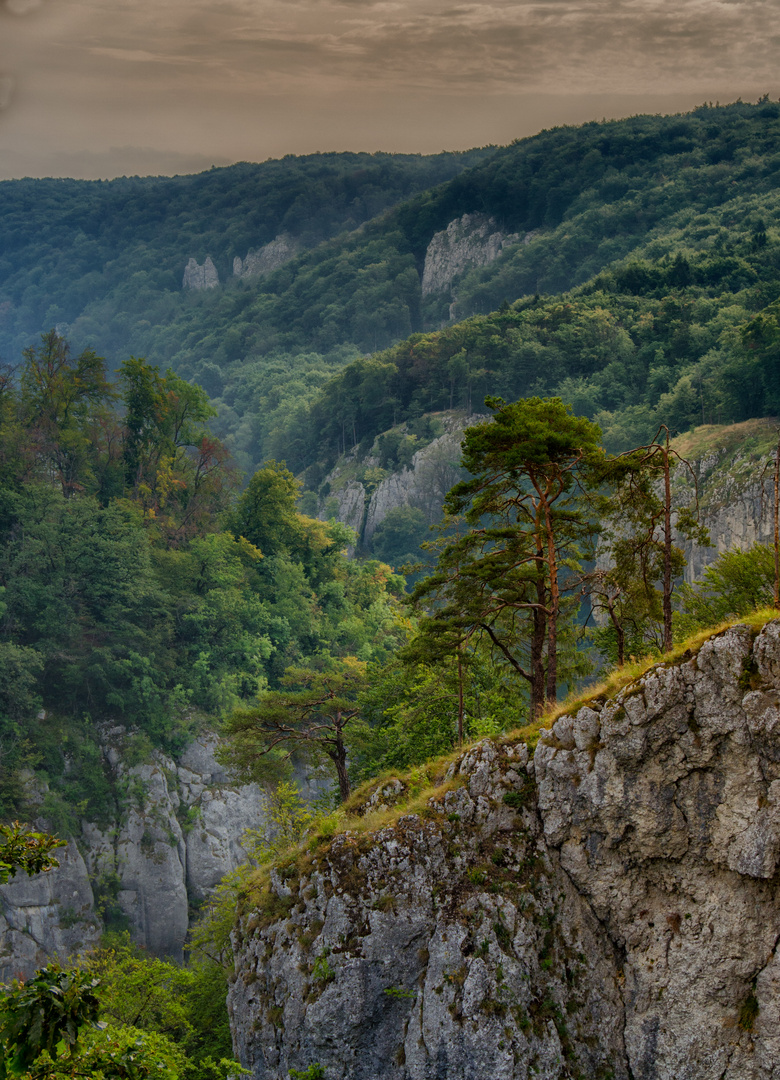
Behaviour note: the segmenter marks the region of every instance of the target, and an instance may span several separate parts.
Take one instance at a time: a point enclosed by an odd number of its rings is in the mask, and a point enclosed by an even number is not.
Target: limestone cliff
[[[505,247],[519,240],[519,234],[506,234],[500,230],[495,219],[484,214],[466,214],[448,224],[447,228],[434,235],[427,248],[421,284],[423,296],[449,290],[454,280],[467,270],[492,263],[500,255]]]
[[[611,698],[597,697],[543,732],[532,759],[522,741],[499,746],[484,741],[454,761],[438,789],[403,808],[410,781],[384,782],[363,807],[365,822],[278,868],[254,904],[243,915],[236,936],[236,976],[229,997],[236,1051],[255,1080],[278,1080],[318,1062],[329,1080],[590,1078],[646,1080],[776,1080],[780,1075],[780,890],[780,622],[756,632],[745,625],[729,629],[675,663],[659,664]]]
[[[250,250],[243,260],[237,255],[233,261],[233,275],[240,278],[246,278],[264,275],[273,271],[292,259],[298,252],[301,245],[288,234],[284,233],[257,250]]]
[[[200,290],[213,288],[219,286],[219,278],[217,270],[211,258],[207,256],[203,265],[198,264],[196,259],[191,256],[184,270],[182,285],[183,289]]]
[[[487,419],[484,415],[474,414],[470,416],[455,411],[437,414],[443,432],[413,454],[409,465],[388,473],[383,470],[379,481],[371,490],[366,482],[366,471],[378,467],[379,458],[373,453],[358,465],[354,455],[345,456],[326,478],[328,495],[320,500],[318,512],[323,519],[333,515],[353,529],[364,546],[369,546],[375,531],[392,509],[407,506],[422,510],[429,525],[436,523],[442,518],[442,504],[447,493],[461,477],[460,461],[463,433],[470,425]]]
[[[102,929],[102,915],[108,908],[129,927],[134,940],[156,955],[181,956],[191,914],[226,873],[246,859],[239,843],[246,828],[262,828],[265,820],[264,801],[256,785],[233,785],[214,759],[215,737],[204,737],[188,746],[178,763],[158,752],[148,764],[128,764],[123,753],[124,730],[110,727],[103,732],[103,752],[125,797],[120,815],[103,828],[84,821],[80,835],[70,841],[57,869],[30,879],[21,874],[0,888],[0,982],[20,973],[28,974],[53,956],[63,959],[96,943]]]
[[[675,440],[674,446],[691,462],[697,480],[702,522],[708,527],[712,547],[702,547],[688,543],[684,545],[687,561],[686,580],[692,581],[700,577],[704,568],[720,554],[732,548],[745,550],[757,542],[773,543],[773,494],[771,490],[771,468],[766,471],[765,466],[773,457],[778,440],[777,422],[772,419],[757,419],[730,426],[703,426]],[[677,468],[675,484],[686,503],[692,500],[692,484],[684,469]]]

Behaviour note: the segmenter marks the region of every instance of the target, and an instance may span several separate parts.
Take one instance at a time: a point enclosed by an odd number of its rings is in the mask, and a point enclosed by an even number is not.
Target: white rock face
[[[674,541],[683,549],[686,559],[684,580],[690,584],[701,578],[704,570],[722,554],[733,549],[746,551],[756,543],[773,545],[773,501],[771,464],[762,481],[765,458],[755,459],[755,452],[737,452],[724,446],[709,452],[701,458],[691,458],[690,462],[698,487],[701,523],[709,530],[711,545],[704,546],[691,542],[678,533]],[[692,507],[695,500],[695,486],[689,470],[678,462],[672,473],[673,503]],[[749,421],[750,434],[763,427],[773,429],[774,421]],[[596,563],[603,568],[609,567],[609,560],[602,552]],[[727,427],[724,431],[724,441],[732,441],[735,428]],[[663,483],[658,483],[656,491],[661,495]],[[603,616],[598,614],[595,621],[600,621]]]
[[[392,509],[402,506],[409,506],[424,511],[429,525],[441,519],[443,502],[447,493],[460,477],[461,444],[465,428],[483,417],[473,417],[464,420],[428,445],[413,455],[411,468],[392,474],[380,483],[372,494],[366,514],[363,538],[365,543],[369,543],[375,531]]]
[[[299,246],[293,238],[287,234],[280,234],[273,240],[256,251],[249,251],[243,260],[237,256],[233,259],[233,273],[236,277],[245,278],[263,275],[273,271],[292,259],[298,252]]]
[[[189,746],[178,764],[158,752],[153,763],[127,767],[117,746],[121,741],[121,729],[108,730],[104,753],[114,764],[118,780],[130,791],[129,802],[120,820],[104,831],[86,821],[77,843],[71,842],[60,859],[60,868],[30,879],[20,874],[0,889],[0,982],[19,973],[28,974],[51,957],[64,959],[98,941],[102,921],[95,909],[94,890],[122,909],[134,940],[156,955],[180,957],[188,928],[190,906],[202,902],[223,876],[247,859],[240,842],[246,828],[264,829],[265,801],[257,785],[233,785],[215,759],[216,737],[207,735]]]
[[[455,279],[469,269],[489,264],[497,258],[506,246],[519,241],[519,235],[501,233],[494,218],[482,214],[467,214],[451,222],[446,229],[434,235],[427,249],[422,279],[422,296],[448,290]]]
[[[642,1080],[778,1080],[780,1076],[780,890],[780,622],[773,622],[759,634],[740,626],[718,635],[682,663],[658,666],[610,700],[596,699],[543,734],[530,765],[525,745],[497,747],[486,741],[468,751],[447,775],[457,786],[430,802],[425,815],[409,814],[374,835],[345,834],[319,853],[303,876],[272,880],[275,901],[245,914],[237,938],[237,977],[229,997],[237,1053],[256,1080],[278,1080],[317,1061],[334,1080],[410,1080],[490,1078],[560,1080],[574,1076]],[[375,798],[391,805],[400,792],[385,781]]]
[[[616,973],[619,958],[590,910],[546,852],[527,771],[528,755],[524,746],[499,750],[486,740],[450,770],[463,784],[431,803],[428,818],[408,814],[373,837],[339,836],[304,879],[273,883],[287,910],[283,919],[271,922],[261,911],[248,913],[237,938],[237,977],[228,994],[235,1041],[240,1060],[256,1080],[278,1080],[317,1061],[334,1080],[465,1078],[574,1076],[575,1065],[583,1076],[626,1078],[621,992]],[[379,793],[382,804],[395,801],[398,787],[384,784]]]
[[[702,520],[709,530],[712,546],[706,548],[688,543],[683,544],[688,564],[686,568],[686,580],[692,581],[700,577],[704,568],[720,554],[732,548],[746,550],[757,542],[769,544],[773,543],[773,494],[771,490],[771,474],[761,479],[763,463],[753,462],[748,455],[734,457],[724,451],[716,451],[693,463],[697,476],[702,507]],[[677,484],[686,484],[682,468],[677,469]]]
[[[780,1008],[776,948],[780,931],[780,902],[775,884],[780,850],[780,758],[775,731],[778,721],[780,640],[779,623],[771,623],[753,643],[750,629],[737,627],[703,645],[698,655],[678,666],[661,665],[616,698],[559,720],[534,755],[540,811],[547,843],[560,853],[562,866],[624,955],[627,1052],[634,1078],[780,1077],[776,1021]],[[759,1011],[754,1025],[739,1024],[740,1010],[753,994]]]
[[[350,481],[334,495],[338,503],[338,520],[352,528],[359,537],[361,535],[365,514],[365,489],[362,483]]]
[[[368,499],[363,483],[353,480],[339,487],[339,468],[334,469],[328,479],[334,489],[333,496],[338,502],[338,520],[354,530],[363,543],[368,544],[379,526],[392,509],[407,506],[422,510],[429,525],[441,520],[443,501],[448,491],[460,478],[461,445],[464,431],[470,426],[485,420],[486,416],[477,413],[467,417],[462,414],[443,414],[445,432],[413,455],[410,467],[394,472],[379,483]]]
[[[203,265],[198,264],[195,258],[191,257],[185,267],[182,285],[184,289],[199,290],[214,288],[219,285],[219,278],[218,273],[211,258],[207,256]]]
[[[100,934],[100,920],[95,917],[93,893],[84,860],[76,844],[71,841],[66,848],[57,852],[59,869],[29,879],[26,875],[17,875],[8,883],[0,887],[0,983],[18,976],[26,976],[55,956],[67,957],[73,953],[97,944]]]

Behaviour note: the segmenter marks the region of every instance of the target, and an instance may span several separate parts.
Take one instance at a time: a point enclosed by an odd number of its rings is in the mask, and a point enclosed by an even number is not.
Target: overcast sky
[[[780,0],[492,0],[486,3],[452,3],[447,0],[87,0],[0,0],[0,177],[28,175],[111,176],[126,173],[189,172],[216,164],[328,150],[375,150],[428,152],[510,141],[550,126],[642,112],[678,112],[705,101],[755,100],[764,93],[779,98]]]

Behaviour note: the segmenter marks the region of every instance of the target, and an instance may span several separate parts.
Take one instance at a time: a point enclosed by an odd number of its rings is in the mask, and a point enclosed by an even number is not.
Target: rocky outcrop
[[[51,957],[65,958],[97,944],[102,926],[95,912],[93,891],[84,859],[77,845],[71,840],[66,848],[57,852],[59,868],[32,878],[19,874],[0,888],[0,984],[15,977],[27,976]]]
[[[182,284],[183,289],[200,290],[213,288],[219,285],[219,278],[217,270],[211,258],[207,256],[203,265],[198,264],[195,258],[191,257],[185,267]]]
[[[289,234],[283,233],[267,244],[254,251],[249,251],[243,260],[237,255],[233,261],[233,273],[235,277],[246,278],[264,275],[277,269],[295,257],[301,247]]]
[[[355,480],[349,480],[334,492],[332,497],[336,499],[338,508],[337,519],[353,530],[358,538],[361,538],[366,511],[366,491],[362,482]]]
[[[236,1051],[255,1080],[277,1080],[317,1062],[332,1080],[460,1078],[631,1078],[635,1080],[770,1080],[780,1078],[780,957],[780,622],[755,633],[747,627],[731,628],[676,664],[660,664],[612,698],[596,698],[543,733],[532,760],[525,745],[481,743],[465,753],[427,801],[392,817],[387,808],[406,794],[402,780],[383,784],[364,808],[386,819],[346,833],[273,874],[268,888],[243,915],[236,936],[236,976],[229,997]]]
[[[446,229],[434,235],[427,248],[422,278],[422,296],[449,290],[454,280],[468,270],[491,263],[500,255],[506,246],[519,240],[519,234],[506,234],[499,230],[495,219],[484,214],[466,214],[450,223]]]
[[[771,462],[778,437],[776,420],[753,420],[742,424],[718,428],[702,428],[678,441],[684,453],[688,438],[707,438],[703,449],[695,454],[685,454],[692,465],[697,479],[702,522],[709,530],[711,546],[705,547],[687,542],[682,543],[687,558],[686,581],[698,580],[707,565],[720,554],[731,549],[746,550],[756,543],[773,544],[773,493],[771,489],[772,468],[765,469],[767,462]],[[683,502],[690,502],[692,484],[683,467],[676,470],[676,485]]]
[[[441,520],[444,497],[461,476],[460,461],[463,433],[469,426],[487,419],[484,415],[473,414],[469,416],[454,412],[440,415],[444,432],[413,454],[410,465],[384,477],[369,495],[363,481],[341,478],[351,463],[348,459],[328,475],[328,498],[336,498],[338,506],[338,520],[352,528],[362,543],[368,547],[377,528],[392,509],[407,506],[422,510],[429,525]],[[380,459],[370,456],[364,463],[365,467],[375,467]],[[328,516],[327,505],[324,500],[319,515]]]
[[[156,751],[151,762],[129,766],[123,758],[124,729],[116,728],[104,730],[104,753],[125,796],[121,817],[104,828],[84,821],[80,837],[69,843],[58,869],[31,879],[19,874],[0,889],[0,982],[21,972],[27,974],[52,957],[65,958],[96,943],[102,930],[102,917],[108,908],[129,927],[133,939],[154,954],[180,958],[192,911],[197,909],[224,875],[246,860],[240,841],[245,829],[265,827],[265,804],[257,785],[233,785],[215,758],[216,738],[208,735],[189,745],[178,763]]]
[[[559,854],[561,866],[623,956],[626,1052],[635,1079],[655,1077],[749,1078],[780,1076],[777,1018],[780,1007],[780,898],[778,894],[780,842],[780,623],[774,622],[755,641],[748,627],[737,627],[707,642],[696,656],[677,666],[661,665],[618,697],[559,720],[534,755],[540,814],[547,845]]]
[[[447,493],[461,477],[460,459],[463,435],[466,428],[485,417],[471,416],[451,425],[445,433],[413,455],[411,467],[392,474],[380,483],[372,494],[367,508],[363,535],[364,543],[369,544],[377,528],[393,508],[407,506],[422,510],[429,525],[441,520],[443,503]]]

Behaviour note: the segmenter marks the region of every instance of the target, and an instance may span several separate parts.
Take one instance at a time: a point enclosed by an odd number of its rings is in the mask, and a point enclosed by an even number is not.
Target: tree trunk
[[[545,503],[544,509],[547,545],[547,555],[550,596],[550,610],[548,620],[547,635],[548,639],[546,685],[545,697],[548,705],[554,705],[557,701],[557,624],[560,605],[560,595],[557,571],[557,559],[549,504]]]
[[[536,581],[537,603],[533,610],[533,626],[530,650],[531,683],[530,706],[530,720],[536,720],[543,711],[545,696],[544,644],[546,635],[546,617],[545,613],[546,601],[544,578],[540,573]],[[542,566],[543,553],[541,547],[537,547],[537,565]]]
[[[335,766],[339,783],[340,799],[342,803],[348,799],[351,790],[348,776],[347,767],[346,749],[339,733],[337,737],[335,748],[329,754]]]
[[[617,663],[619,667],[623,667],[625,662],[625,631],[621,622],[615,612],[614,603],[609,600],[607,610],[616,635],[617,651]]]
[[[462,642],[458,647],[458,741],[458,745],[461,746],[464,738],[464,701],[463,678],[462,649]]]

